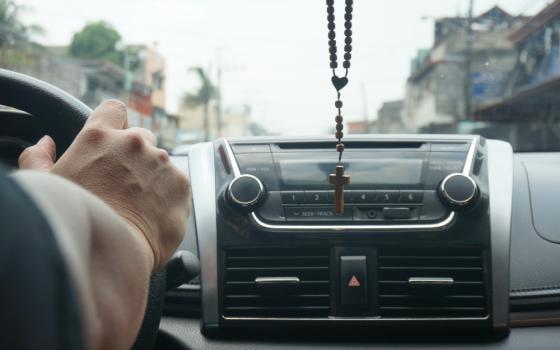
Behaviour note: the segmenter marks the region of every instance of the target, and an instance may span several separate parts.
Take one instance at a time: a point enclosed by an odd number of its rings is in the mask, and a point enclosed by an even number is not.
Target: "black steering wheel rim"
[[[92,111],[89,107],[72,95],[50,84],[23,74],[3,69],[0,69],[0,104],[18,109],[27,112],[36,117],[41,129],[55,140],[57,145],[58,157],[67,149],[83,126]]]
[[[64,91],[50,84],[23,74],[3,69],[0,69],[0,105],[12,107],[28,113],[35,117],[44,133],[50,135],[57,144],[57,156],[61,155],[71,144],[84,125],[92,110],[86,105],[75,97]],[[137,350],[147,350],[152,349],[158,331],[163,305],[163,294],[165,290],[165,269],[151,277],[150,290],[146,311],[141,329],[133,348]]]

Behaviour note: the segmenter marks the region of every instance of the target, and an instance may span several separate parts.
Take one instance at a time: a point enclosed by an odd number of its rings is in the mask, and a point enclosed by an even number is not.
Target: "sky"
[[[335,91],[330,82],[326,11],[325,0],[18,0],[27,8],[23,17],[26,23],[40,24],[47,32],[36,40],[45,45],[67,45],[75,32],[79,31],[87,22],[104,20],[112,24],[121,34],[127,44],[152,44],[165,57],[167,66],[167,107],[170,112],[176,112],[182,95],[196,88],[198,80],[188,67],[201,66],[210,69],[216,75],[218,65],[222,67],[222,93],[224,106],[240,110],[245,104],[251,107],[253,119],[271,132],[287,134],[314,134],[323,133],[333,126],[335,113],[334,105]],[[375,119],[383,102],[402,98],[412,59],[418,49],[430,47],[433,42],[434,18],[466,14],[469,0],[354,0],[352,67],[349,74],[349,85],[342,90],[345,120]],[[484,12],[496,4],[514,15],[536,13],[550,1],[544,0],[475,0],[474,15]],[[337,28],[343,28],[343,0],[336,0]],[[339,53],[342,50],[343,31],[337,30]]]

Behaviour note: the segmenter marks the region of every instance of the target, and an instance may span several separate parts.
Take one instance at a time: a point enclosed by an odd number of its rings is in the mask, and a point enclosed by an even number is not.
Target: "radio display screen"
[[[422,183],[422,172],[424,161],[422,158],[407,159],[389,158],[383,158],[379,159],[350,159],[343,162],[346,174],[351,176],[351,180],[350,184],[353,186],[374,185],[390,185],[413,186],[418,185]],[[329,185],[329,174],[333,174],[336,163],[331,160],[292,159],[280,159],[276,162],[280,172],[280,178],[285,186],[324,186]]]

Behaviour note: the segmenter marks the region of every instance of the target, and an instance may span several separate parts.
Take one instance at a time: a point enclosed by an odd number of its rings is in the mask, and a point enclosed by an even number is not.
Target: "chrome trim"
[[[391,225],[312,225],[275,225],[266,223],[259,219],[257,215],[251,211],[250,216],[253,222],[262,228],[272,231],[300,230],[317,231],[323,231],[327,230],[332,231],[354,231],[387,230],[385,231],[414,230],[416,231],[425,230],[444,229],[450,225],[455,219],[455,212],[451,212],[449,216],[442,221],[432,224],[413,224]]]
[[[202,143],[193,146],[189,151],[189,162],[191,186],[193,198],[193,212],[196,218],[195,222],[198,239],[198,246],[201,269],[200,273],[201,285],[202,323],[205,326],[217,325],[219,321],[218,302],[218,280],[217,235],[216,212],[215,186],[214,175],[215,171],[214,164],[214,149],[212,143]]]
[[[230,162],[231,167],[233,171],[234,178],[236,178],[242,175],[236,160],[234,154],[228,141],[224,139],[224,143],[227,155]]]
[[[251,221],[259,228],[269,231],[283,232],[284,231],[369,231],[407,231],[442,230],[448,227],[455,219],[455,212],[453,211],[444,219],[436,223],[428,224],[409,224],[387,225],[301,225],[269,224],[262,221],[253,210],[250,214]],[[470,175],[474,164],[475,151],[480,138],[479,136],[473,136],[471,140],[471,144],[467,153],[462,173],[466,175]],[[235,178],[242,175],[241,173],[228,140],[224,140],[226,152],[232,167]]]
[[[489,200],[490,229],[492,281],[492,296],[493,300],[492,309],[494,328],[507,329],[509,322],[509,282],[510,260],[510,241],[512,197],[513,187],[513,152],[510,144],[502,141],[492,140],[487,140],[487,152]]]
[[[468,317],[446,318],[392,318],[370,317],[339,317],[317,318],[297,318],[291,317],[287,318],[271,317],[234,317],[222,316],[222,319],[234,321],[303,321],[326,322],[330,322],[334,321],[341,322],[345,322],[368,321],[382,324],[390,322],[417,321],[421,321],[424,323],[428,323],[446,321],[482,321],[486,320],[490,317],[488,315],[483,317]]]
[[[461,173],[454,173],[450,174],[443,179],[439,187],[440,192],[445,198],[447,200],[452,204],[460,207],[470,204],[471,200],[477,195],[478,191],[478,186],[474,180],[468,175]],[[467,199],[460,201],[453,199],[447,192],[445,188],[447,181],[451,178],[457,176],[462,176],[468,179],[472,183],[474,190],[471,195]]]
[[[466,160],[462,171],[463,175],[469,176],[472,172],[473,167],[476,154],[476,147],[480,141],[480,137],[478,136],[474,136],[471,142],[471,144],[469,150],[467,154]]]
[[[228,186],[228,197],[241,207],[248,207],[253,205],[257,203],[262,197],[265,191],[264,186],[260,180],[256,177],[250,174],[243,174],[233,179]],[[232,193],[231,188],[234,183],[235,182],[244,177],[246,177],[251,178],[255,180],[259,186],[260,190],[258,195],[253,199],[250,201],[246,202],[238,200],[235,196],[232,195]]]
[[[300,279],[297,277],[256,277],[254,280],[255,283],[260,284],[296,284],[300,282]]]
[[[408,283],[412,285],[450,285],[454,284],[454,279],[452,278],[440,277],[411,277],[408,279]]]

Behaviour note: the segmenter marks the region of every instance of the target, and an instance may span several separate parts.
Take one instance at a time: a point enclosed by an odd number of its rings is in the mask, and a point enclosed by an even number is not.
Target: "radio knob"
[[[227,196],[228,200],[233,206],[247,210],[251,210],[255,208],[261,203],[265,196],[266,192],[264,185],[257,177],[248,174],[244,174],[232,180],[229,185],[227,191]]]
[[[478,186],[474,180],[469,176],[459,173],[454,173],[447,176],[442,180],[438,189],[439,190],[439,194],[443,202],[453,209],[461,209],[467,207],[475,202],[479,194]]]

